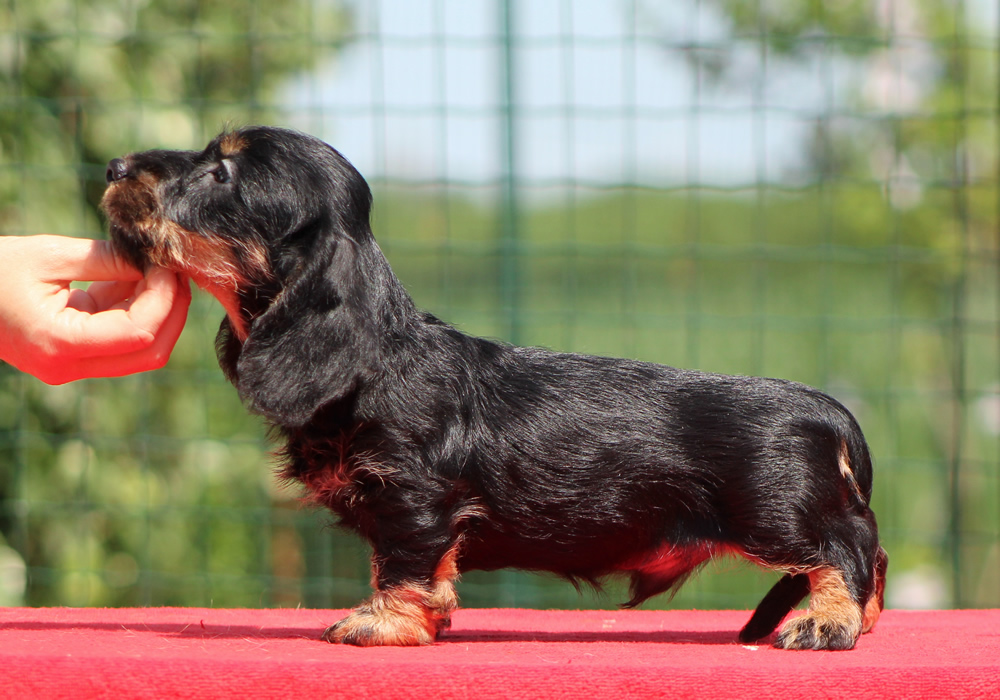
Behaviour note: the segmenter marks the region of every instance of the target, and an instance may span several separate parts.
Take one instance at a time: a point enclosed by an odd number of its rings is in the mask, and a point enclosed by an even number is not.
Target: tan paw
[[[368,610],[362,608],[327,629],[322,637],[326,642],[349,644],[357,646],[415,646],[431,644],[435,639],[424,626],[417,621],[410,618],[390,615],[377,615]]]
[[[333,643],[343,643],[361,646],[414,646],[431,644],[437,636],[441,619],[427,604],[427,592],[416,588],[400,588],[376,592],[369,601],[357,608],[347,617],[327,629],[322,636],[324,640]]]
[[[860,633],[860,627],[853,618],[841,619],[812,612],[795,618],[784,625],[775,642],[775,647],[793,650],[848,650],[854,648]]]

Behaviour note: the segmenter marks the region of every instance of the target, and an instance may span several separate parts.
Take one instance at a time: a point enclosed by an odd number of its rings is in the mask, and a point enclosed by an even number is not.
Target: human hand
[[[114,255],[109,242],[47,235],[30,236],[0,236],[0,359],[50,384],[60,384],[87,377],[112,377],[160,368],[166,363],[185,323],[191,297],[188,280],[164,269],[152,269],[145,276]],[[87,289],[70,289],[70,281],[93,281]]]

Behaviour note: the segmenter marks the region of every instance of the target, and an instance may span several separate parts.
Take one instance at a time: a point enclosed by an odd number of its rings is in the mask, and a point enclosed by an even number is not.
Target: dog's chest
[[[355,450],[355,435],[346,431],[334,436],[297,436],[289,439],[284,450],[285,466],[282,474],[284,478],[297,480],[304,485],[311,500],[333,510],[346,520],[353,520],[365,506],[367,502],[386,486],[391,475],[389,470],[378,464],[373,455]]]

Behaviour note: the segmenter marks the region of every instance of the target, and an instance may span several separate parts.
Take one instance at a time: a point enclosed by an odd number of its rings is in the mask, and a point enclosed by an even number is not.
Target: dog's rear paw
[[[848,650],[853,649],[860,634],[859,626],[853,621],[842,621],[827,615],[807,613],[786,623],[779,634],[774,644],[778,648],[793,650]]]

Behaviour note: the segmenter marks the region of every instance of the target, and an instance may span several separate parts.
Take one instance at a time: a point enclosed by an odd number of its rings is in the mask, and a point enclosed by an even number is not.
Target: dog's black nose
[[[123,179],[128,175],[128,166],[125,160],[117,158],[110,161],[106,173],[106,179],[109,184],[116,181]]]

